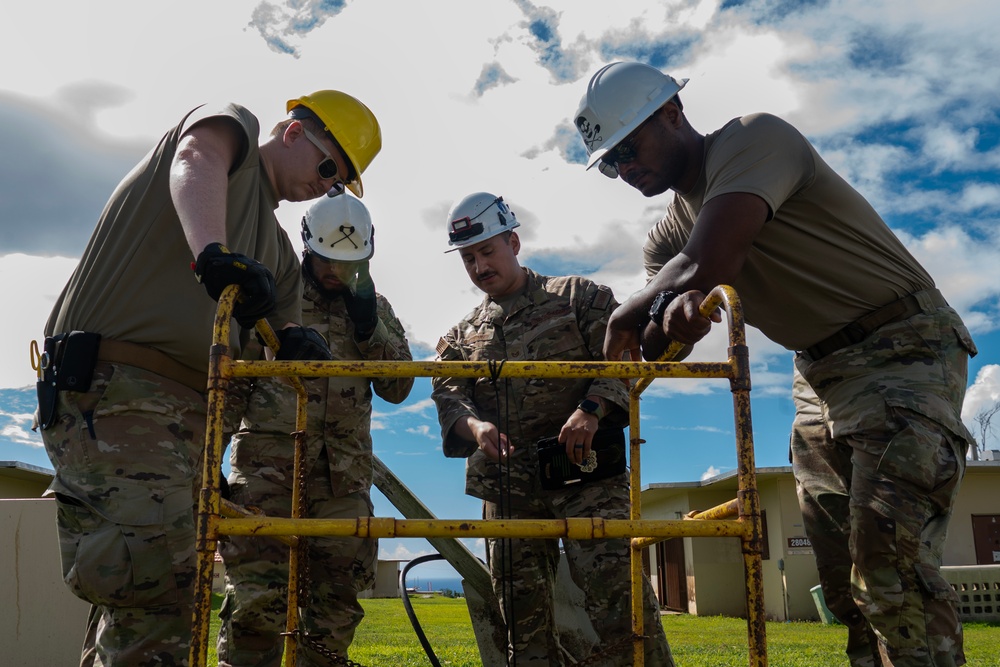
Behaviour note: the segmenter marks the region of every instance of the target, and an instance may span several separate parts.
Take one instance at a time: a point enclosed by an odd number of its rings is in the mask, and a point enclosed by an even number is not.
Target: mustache
[[[477,273],[477,278],[480,282],[496,275],[496,271],[489,271],[484,273]]]

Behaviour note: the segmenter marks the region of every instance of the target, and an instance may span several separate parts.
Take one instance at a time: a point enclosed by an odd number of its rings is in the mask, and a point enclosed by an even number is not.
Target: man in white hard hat
[[[495,379],[435,378],[432,396],[437,406],[445,456],[467,458],[466,493],[483,500],[485,519],[557,519],[577,517],[629,518],[629,483],[625,467],[624,425],[627,421],[628,395],[623,381],[616,379]],[[617,304],[610,289],[578,276],[546,277],[520,266],[519,220],[500,196],[478,191],[454,205],[446,220],[451,250],[459,252],[469,278],[485,295],[483,302],[438,342],[437,351],[441,361],[600,361],[607,319]],[[559,559],[559,540],[518,539],[487,539],[487,555],[493,583],[508,629],[510,657],[520,665],[563,665],[566,659],[554,621],[554,578]],[[577,661],[590,657],[602,665],[632,665],[629,564],[630,552],[627,540],[563,540],[570,575],[585,595],[585,609],[600,640],[589,655],[575,655]],[[645,665],[673,665],[650,582],[644,579]],[[554,473],[561,469],[574,473],[563,478]]]
[[[386,298],[377,293],[368,267],[374,253],[375,234],[369,211],[359,200],[346,194],[317,201],[303,217],[302,324],[328,339],[333,360],[408,361],[412,359],[403,328]],[[403,402],[411,390],[414,378],[331,377],[302,379],[309,396],[307,411],[307,518],[369,518],[373,513],[370,491],[373,480],[371,422],[373,393],[391,403]],[[218,649],[220,664],[229,667],[280,667],[286,622],[288,547],[272,539],[232,536],[219,547],[226,566],[226,596],[222,607]],[[306,538],[308,567],[301,573],[299,630],[297,664],[307,666],[330,665],[329,655],[348,658],[348,649],[364,613],[357,594],[374,584],[378,540],[347,537]],[[244,407],[242,425],[232,440],[230,490],[234,503],[260,507],[269,516],[290,517],[293,484],[293,435],[297,403],[294,389],[280,378],[257,378],[243,397]]]
[[[365,104],[341,91],[323,90],[287,102],[288,116],[261,142],[258,117],[239,104],[200,106],[185,114],[123,179],[112,194],[75,271],[58,298],[45,327],[44,377],[39,383],[38,426],[56,474],[49,490],[55,495],[64,580],[75,595],[92,604],[83,652],[84,665],[186,665],[190,652],[195,571],[195,516],[205,438],[208,357],[218,297],[232,283],[241,287],[229,348],[237,357],[256,320],[267,317],[276,330],[299,321],[301,308],[297,255],[274,215],[280,201],[305,201],[347,188],[361,193],[361,174],[381,148],[381,129]],[[284,353],[297,356],[290,340]]]
[[[824,420],[819,426],[807,415],[796,419],[791,454],[807,534],[815,541],[823,591],[832,612],[849,627],[848,655],[854,667],[889,664],[899,667],[955,666],[965,664],[956,595],[939,571],[946,530],[972,438],[959,417],[966,385],[967,359],[977,351],[964,324],[935,287],[933,281],[863,197],[829,167],[799,131],[775,116],[758,113],[734,119],[718,130],[703,136],[690,125],[677,94],[685,84],[646,64],[622,62],[604,66],[592,78],[575,117],[589,156],[588,164],[652,197],[672,188],[675,195],[662,220],[651,230],[644,248],[648,285],[625,301],[610,319],[604,352],[610,358],[660,355],[669,338],[692,346],[708,332],[712,320],[697,313],[705,293],[720,283],[737,288],[749,323],[796,354],[796,368],[802,379],[795,400],[801,405],[819,402]]]

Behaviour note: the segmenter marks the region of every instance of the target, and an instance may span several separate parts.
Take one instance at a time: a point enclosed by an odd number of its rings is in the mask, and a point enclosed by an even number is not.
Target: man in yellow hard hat
[[[49,491],[55,495],[64,578],[73,593],[92,604],[83,663],[97,665],[187,664],[190,644],[195,542],[194,508],[204,440],[208,354],[217,298],[230,283],[241,286],[229,351],[237,356],[257,320],[266,317],[275,328],[287,333],[301,317],[300,274],[296,253],[274,215],[280,201],[303,201],[349,189],[362,195],[361,175],[382,146],[378,120],[363,103],[344,93],[328,89],[287,102],[288,115],[260,145],[258,119],[242,105],[202,106],[187,113],[119,184],[106,206],[80,262],[57,301],[45,327],[47,363],[39,389],[38,425],[56,474]],[[282,347],[283,358],[330,357],[323,338],[301,331]]]

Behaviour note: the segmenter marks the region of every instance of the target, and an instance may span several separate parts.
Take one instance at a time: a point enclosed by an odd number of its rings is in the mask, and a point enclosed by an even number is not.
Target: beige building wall
[[[819,615],[810,589],[820,584],[812,548],[802,543],[805,533],[790,467],[758,468],[757,475],[761,507],[766,519],[768,559],[763,561],[765,613],[772,620],[819,620]],[[691,614],[745,616],[745,587],[740,542],[734,538],[684,538],[685,569],[687,577],[688,610]],[[971,515],[1000,514],[1000,464],[993,462],[970,462],[956,504],[943,556],[944,566],[976,565],[976,557]],[[648,485],[642,492],[642,519],[679,519],[691,510],[705,510],[736,498],[736,476],[731,473],[707,481]],[[650,552],[654,585],[659,581],[655,547]]]
[[[945,566],[973,565],[977,563],[971,515],[1000,515],[1000,463],[969,462],[956,503],[943,556],[943,562]]]
[[[16,461],[0,461],[0,499],[17,498],[37,498],[41,497],[54,475],[54,471],[29,464]]]
[[[55,502],[50,499],[0,499],[0,533],[6,537],[0,541],[0,572],[6,573],[0,580],[0,630],[1,664],[22,667],[49,667],[78,664],[85,628],[90,606],[73,595],[63,582],[55,522]]]

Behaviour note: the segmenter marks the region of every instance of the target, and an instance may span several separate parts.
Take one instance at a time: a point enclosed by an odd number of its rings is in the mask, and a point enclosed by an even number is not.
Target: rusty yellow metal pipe
[[[205,438],[206,444],[203,457],[202,488],[199,497],[196,521],[196,571],[194,584],[194,603],[192,637],[189,653],[189,664],[199,667],[206,661],[211,611],[211,596],[221,499],[218,475],[223,447],[222,439],[225,392],[229,381],[220,368],[222,358],[228,354],[228,343],[230,332],[230,316],[238,291],[238,287],[230,286],[225,289],[220,297],[213,330],[213,343],[210,349],[208,379],[208,400]]]
[[[491,376],[488,362],[441,361],[263,361],[229,360],[224,371],[232,377],[274,376],[279,377],[432,377],[482,378]],[[732,365],[727,362],[656,362],[596,361],[578,362],[556,361],[521,362],[507,361],[500,372],[499,378],[535,378],[540,377],[566,379],[593,378],[693,378],[726,379],[732,376]]]
[[[702,511],[694,511],[685,516],[685,520],[712,520],[727,519],[740,516],[740,502],[737,498],[709,509]]]
[[[222,518],[247,518],[262,517],[266,516],[260,509],[254,510],[234,503],[226,499],[222,499],[220,509]],[[297,536],[281,535],[271,537],[289,546],[294,546],[298,541]]]
[[[303,536],[349,536],[365,538],[440,537],[460,538],[477,537],[502,538],[507,537],[589,539],[626,538],[634,535],[644,535],[666,537],[704,537],[725,536],[740,537],[747,532],[741,521],[723,521],[701,522],[650,520],[606,520],[597,518],[490,520],[438,519],[397,519],[389,517],[377,517],[354,519],[295,519],[272,517],[220,519],[218,534],[254,536],[296,535]]]
[[[706,316],[722,305],[729,316],[730,348],[726,362],[668,362],[683,346],[672,344],[659,362],[506,362],[499,377],[538,377],[577,378],[616,377],[637,379],[630,393],[630,425],[631,501],[630,520],[575,519],[542,521],[404,520],[377,517],[354,520],[301,519],[304,494],[293,493],[293,518],[266,517],[229,518],[234,509],[221,507],[215,474],[221,454],[222,400],[230,377],[286,376],[301,394],[296,427],[296,472],[300,480],[305,479],[299,463],[304,457],[305,400],[298,377],[490,377],[488,362],[302,362],[233,360],[228,353],[229,317],[237,290],[228,288],[221,299],[213,334],[209,380],[209,416],[206,435],[205,471],[206,479],[199,501],[198,534],[198,584],[191,655],[191,667],[202,667],[205,663],[214,547],[218,535],[256,535],[290,539],[300,550],[303,541],[293,536],[353,535],[360,537],[520,537],[585,539],[630,538],[634,665],[643,665],[641,550],[659,541],[675,537],[738,537],[742,542],[747,589],[749,664],[753,667],[767,667],[763,606],[760,513],[755,474],[749,398],[750,380],[744,321],[738,297],[729,286],[719,286],[710,293],[700,308]],[[698,520],[650,521],[641,520],[641,476],[639,414],[639,396],[656,377],[729,379],[734,398],[738,465],[738,499],[696,515]],[[290,599],[297,593],[298,558],[292,556],[289,579]],[[297,631],[290,622],[285,660],[294,667],[294,642]],[[269,347],[278,349],[273,331],[262,321],[261,333]],[[739,520],[722,519],[739,513]]]

